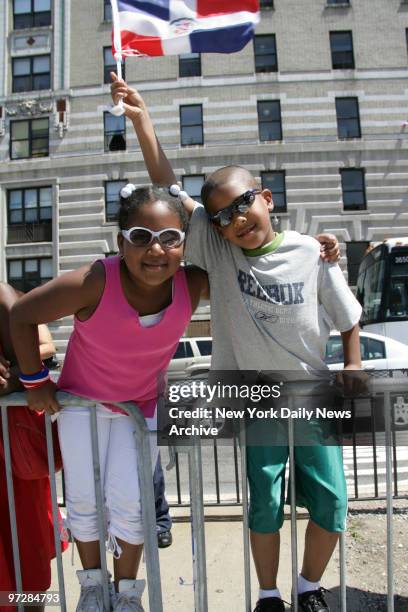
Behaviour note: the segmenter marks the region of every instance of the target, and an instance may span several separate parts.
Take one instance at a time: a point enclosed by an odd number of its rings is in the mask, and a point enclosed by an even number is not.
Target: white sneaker
[[[93,569],[91,570],[79,570],[76,572],[81,588],[80,598],[77,605],[76,612],[108,612],[104,606],[103,595],[103,580],[102,571],[99,569]]]
[[[145,580],[135,580],[123,579],[119,581],[119,592],[117,595],[115,606],[113,607],[114,612],[144,612],[144,610],[141,601],[142,594],[145,587]]]

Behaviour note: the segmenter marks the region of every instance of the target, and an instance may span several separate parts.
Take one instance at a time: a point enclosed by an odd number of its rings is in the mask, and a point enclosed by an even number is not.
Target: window
[[[180,106],[180,116],[181,138],[181,146],[196,145],[203,145],[203,127],[202,104],[190,105]]]
[[[12,88],[13,92],[31,91],[51,88],[50,77],[50,55],[36,56],[21,58],[14,58],[12,61],[12,69],[13,73]]]
[[[327,1],[327,5],[348,5],[350,4],[350,0],[325,0]]]
[[[203,184],[205,180],[205,175],[184,175],[182,179],[183,190],[185,190],[193,200],[201,203],[201,189]]]
[[[384,342],[361,335],[360,340],[361,357],[363,361],[378,359],[386,359],[385,343]],[[342,340],[341,336],[334,335],[330,337],[326,346],[326,354],[325,361],[327,364],[344,363],[344,357]]]
[[[41,157],[48,156],[49,152],[49,118],[39,119],[12,121],[10,123],[11,128],[10,149],[10,159],[21,159],[33,157]]]
[[[106,221],[116,221],[119,207],[119,193],[122,188],[127,184],[127,180],[116,180],[112,181],[105,181],[105,213]]]
[[[23,259],[9,260],[7,261],[8,281],[15,289],[25,292],[29,291],[38,286],[52,279],[53,275],[52,262],[51,258],[34,258],[32,259]]]
[[[193,352],[189,341],[180,341],[176,350],[175,354],[173,355],[173,359],[181,359],[186,358],[193,357]]]
[[[386,320],[404,319],[408,318],[408,250],[399,248],[394,250],[391,256],[390,279],[390,283],[386,298]]]
[[[51,0],[13,0],[14,29],[22,29],[40,26],[47,26],[51,25]]]
[[[111,20],[112,22],[112,12],[111,1],[109,0],[104,0],[104,21],[110,22]]]
[[[200,53],[188,53],[179,56],[179,77],[186,77],[201,76],[201,57]]]
[[[360,169],[341,169],[341,178],[343,197],[343,202],[344,210],[362,210],[366,209],[365,183],[364,176],[364,170]]]
[[[212,355],[212,340],[197,340],[197,345],[201,355],[204,356],[208,355]]]
[[[346,242],[347,256],[348,284],[354,286],[357,284],[358,271],[360,264],[369,245],[369,242],[365,241],[357,241],[353,242]]]
[[[52,241],[52,187],[40,187],[38,188],[14,189],[7,192],[8,239],[8,243]]]
[[[104,65],[104,84],[110,84],[112,81],[110,76],[110,72],[117,72],[117,65],[112,53],[112,47],[104,47],[103,51]],[[125,64],[126,63],[122,62],[122,78],[125,79]]]
[[[286,192],[285,175],[285,171],[268,171],[266,172],[261,172],[261,183],[263,189],[269,189],[272,193],[274,206],[273,213],[287,212]]]
[[[362,359],[366,360],[381,359],[385,359],[386,357],[385,343],[381,341],[371,338],[362,336],[360,339],[360,343]]]
[[[278,69],[276,43],[276,38],[274,34],[269,34],[267,35],[256,35],[254,38],[255,72],[259,73],[268,72],[276,72]]]
[[[358,99],[353,97],[336,98],[335,102],[336,104],[337,126],[339,139],[361,138],[361,134],[359,112]]]
[[[382,313],[382,300],[385,277],[385,259],[380,259],[375,261],[368,267],[361,284],[359,276],[358,299],[363,306],[362,321],[364,324],[378,322],[383,320]]]
[[[282,140],[281,114],[280,101],[260,101],[257,106],[258,112],[259,137],[260,141]]]
[[[270,8],[274,8],[274,0],[260,0],[260,8],[263,9]]]
[[[354,57],[353,50],[352,31],[340,31],[338,32],[330,32],[330,43],[333,69],[354,69]]]
[[[125,119],[125,115],[117,117],[108,112],[104,112],[104,148],[105,152],[114,151],[126,150],[126,138]]]

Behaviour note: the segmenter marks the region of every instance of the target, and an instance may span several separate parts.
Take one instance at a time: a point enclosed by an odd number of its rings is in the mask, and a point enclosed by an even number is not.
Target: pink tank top
[[[176,273],[173,282],[173,298],[160,322],[150,327],[144,327],[140,325],[138,313],[128,303],[123,292],[120,279],[120,257],[116,256],[101,261],[105,268],[105,288],[99,304],[90,318],[82,322],[75,316],[74,329],[69,341],[61,375],[58,382],[58,388],[67,392],[105,403],[134,400],[147,418],[153,416],[158,395],[163,391],[162,385],[163,375],[191,318],[192,310],[185,272],[181,267]]]

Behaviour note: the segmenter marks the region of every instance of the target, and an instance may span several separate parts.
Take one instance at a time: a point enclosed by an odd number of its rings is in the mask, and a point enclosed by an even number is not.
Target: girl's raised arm
[[[147,169],[152,183],[167,186],[174,184],[177,180],[170,163],[161,146],[156,134],[144,100],[136,89],[130,88],[124,80],[119,81],[116,74],[112,72],[111,75],[113,82],[111,86],[111,93],[114,104],[117,104],[121,98],[124,104],[125,114],[132,122],[134,128],[139,142]],[[190,198],[182,203],[187,211],[190,215],[195,205],[193,200]]]
[[[21,371],[27,376],[41,371],[42,365],[39,348],[38,325],[52,321],[73,314],[85,314],[84,318],[88,318],[99,302],[104,288],[104,270],[101,264],[97,263],[90,266],[85,266],[75,271],[67,273],[33,290],[16,301],[11,311],[10,318],[10,325],[12,341],[15,352]],[[50,413],[58,411],[59,407],[54,398],[55,387],[50,380],[46,386],[28,391],[28,403],[30,408],[39,411],[45,410]]]

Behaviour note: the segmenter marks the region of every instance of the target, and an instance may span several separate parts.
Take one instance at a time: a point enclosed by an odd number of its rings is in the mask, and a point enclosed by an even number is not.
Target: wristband
[[[33,374],[27,375],[20,373],[19,379],[25,389],[33,389],[38,388],[46,384],[50,378],[50,373],[48,368],[42,363],[42,369],[38,372]]]
[[[174,197],[178,197],[182,201],[180,202],[185,202],[190,196],[184,191],[176,184],[172,184],[174,185],[169,186],[168,190],[169,194],[173,196]]]

